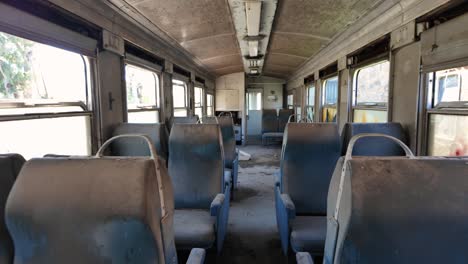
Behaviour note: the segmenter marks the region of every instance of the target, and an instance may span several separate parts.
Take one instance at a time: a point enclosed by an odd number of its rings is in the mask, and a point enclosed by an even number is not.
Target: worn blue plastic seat
[[[159,176],[163,173],[155,162],[155,150],[151,151],[151,157],[102,157],[103,149],[98,152],[97,157],[79,157],[34,159],[26,163],[17,180],[8,199],[6,211],[6,222],[13,239],[15,247],[15,263],[168,263],[178,263],[174,244],[172,222],[173,209],[163,208],[160,193],[161,188]],[[196,249],[190,259],[194,263],[202,263],[205,251]],[[170,195],[163,199],[173,199]]]
[[[21,155],[17,154],[0,154],[0,222],[0,263],[13,263],[14,249],[12,240],[8,231],[5,224],[5,207],[7,200],[7,198],[16,179],[22,167],[25,162],[25,160]]]
[[[337,125],[328,123],[289,123],[286,128],[284,137],[279,178],[275,188],[276,206],[276,217],[283,251],[286,255],[290,246],[294,252],[306,251],[315,254],[323,254],[326,232],[326,203],[328,188],[336,162],[340,156],[341,148]]]
[[[224,153],[221,132],[218,124],[174,124],[169,139],[169,173],[173,183],[176,210],[175,217],[175,239],[177,248],[182,249],[197,247],[206,248],[217,247],[218,252],[221,251],[226,233],[230,199],[231,179],[224,177]],[[192,219],[197,224],[187,225],[188,219]]]
[[[279,110],[278,119],[278,132],[283,133],[289,120],[290,116],[294,115],[294,110],[292,109],[281,109]]]
[[[407,157],[351,157],[352,149],[348,150],[349,154],[338,162],[330,186],[328,198],[328,218],[327,237],[324,263],[383,263],[468,263],[468,252],[466,248],[468,241],[468,216],[466,190],[468,190],[468,159],[425,157],[413,157],[410,150],[406,148]]]
[[[342,155],[345,155],[350,139],[357,135],[367,133],[376,133],[388,135],[396,138],[407,144],[408,144],[407,138],[404,130],[400,123],[346,123],[342,131]],[[401,156],[405,155],[403,150],[395,143],[393,141],[386,138],[373,137],[371,138],[365,138],[356,143],[353,151],[353,155],[358,156]]]
[[[123,123],[115,128],[113,132],[113,136],[129,134],[139,134],[148,136],[153,143],[157,151],[159,157],[167,161],[168,155],[168,137],[165,124],[139,124]],[[125,138],[120,138],[114,141],[111,147],[112,155],[119,156],[150,156],[149,148],[143,139],[136,137],[129,137]]]
[[[225,161],[225,167],[231,171],[233,188],[237,188],[238,174],[239,156],[238,151],[236,148],[236,142],[235,138],[234,125],[232,117],[228,116],[221,116],[217,118],[221,130],[223,141],[223,145]]]

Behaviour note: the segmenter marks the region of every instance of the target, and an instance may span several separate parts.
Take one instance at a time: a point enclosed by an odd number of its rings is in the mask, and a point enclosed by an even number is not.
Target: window
[[[207,116],[214,116],[214,95],[211,94],[207,94]]]
[[[174,116],[179,117],[184,117],[188,116],[188,105],[187,90],[187,86],[185,82],[178,80],[173,79],[173,100]]]
[[[90,80],[90,59],[82,55],[35,42],[0,32],[0,129],[1,133],[0,142],[0,153],[20,153],[26,158],[41,157],[46,154],[91,155],[91,127],[92,113],[90,107],[91,103]]]
[[[288,109],[294,109],[294,96],[293,94],[289,94],[287,97],[287,103]]]
[[[262,110],[262,92],[250,91],[246,93],[247,99],[247,115],[249,115],[249,111],[254,110]]]
[[[128,117],[128,123],[158,123],[160,110],[159,107],[159,78],[156,73],[133,65],[127,64],[125,68],[126,82],[126,90]]]
[[[322,120],[324,122],[336,122],[337,111],[338,95],[338,77],[336,76],[325,80],[323,87]]]
[[[195,107],[195,115],[196,115],[200,118],[204,116],[203,112],[204,100],[203,102],[204,94],[204,90],[203,88],[195,87],[194,91],[195,99],[194,97]]]
[[[427,121],[428,125],[427,138],[427,154],[433,156],[468,156],[468,67],[461,67],[433,72],[428,74],[428,102]]]
[[[388,107],[389,85],[390,63],[389,61],[383,61],[357,70],[354,75],[353,98],[353,122],[366,123],[380,123],[387,122],[388,118]]]
[[[312,84],[306,87],[306,118],[310,121],[314,121],[315,113],[315,86]]]

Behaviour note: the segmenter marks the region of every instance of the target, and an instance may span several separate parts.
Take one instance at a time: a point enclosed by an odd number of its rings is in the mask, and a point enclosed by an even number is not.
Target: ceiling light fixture
[[[258,36],[259,34],[260,29],[261,9],[261,5],[262,5],[261,1],[249,1],[245,3],[246,12],[247,26],[248,37],[249,36]]]
[[[254,57],[258,56],[259,42],[257,41],[250,41],[248,42],[249,50],[249,55],[250,57]]]

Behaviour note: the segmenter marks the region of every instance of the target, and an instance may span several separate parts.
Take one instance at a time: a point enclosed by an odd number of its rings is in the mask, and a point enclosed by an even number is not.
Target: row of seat
[[[283,138],[284,132],[286,125],[289,121],[290,116],[294,115],[294,110],[290,109],[280,109],[278,113],[276,109],[264,109],[262,112],[262,141],[263,145],[267,144],[268,140],[273,139],[281,140]]]
[[[9,196],[6,211],[6,223],[14,241],[14,252],[11,242],[0,246],[0,255],[5,255],[6,263],[12,263],[13,253],[15,261],[30,263],[72,262],[76,259],[82,262],[103,263],[107,261],[118,263],[125,259],[129,263],[175,263],[177,259],[175,249],[208,248],[215,246],[220,253],[226,233],[232,180],[224,171],[224,160],[223,141],[218,124],[173,124],[169,138],[167,168],[165,158],[159,158],[158,153],[162,153],[161,126],[156,131],[152,125],[127,125],[116,128],[117,136],[103,146],[96,157],[76,157],[56,156],[28,161],[21,172]],[[195,249],[189,260],[196,264],[204,258],[204,250]],[[122,157],[103,157],[104,149],[110,146],[112,150],[105,153]],[[154,140],[146,136],[129,136],[130,132],[150,135]],[[2,184],[7,189],[2,194],[6,200],[9,188]],[[15,165],[14,175],[18,173],[20,165]],[[8,157],[8,162],[18,164],[13,158]],[[5,228],[1,236],[9,237]],[[9,178],[2,175],[2,181]]]
[[[340,139],[336,124],[304,123],[289,123],[286,130],[283,145],[280,174],[275,191],[277,222],[283,249],[286,254],[290,248],[297,253],[298,262],[309,263],[312,259],[306,252],[316,255],[325,254],[324,263],[438,263],[442,262],[467,263],[468,253],[461,252],[464,242],[468,242],[468,224],[459,222],[467,220],[468,212],[461,207],[466,206],[466,197],[461,194],[466,192],[468,185],[466,160],[442,158],[414,158],[406,145],[405,135],[401,125],[396,123],[380,124],[346,124]],[[458,230],[463,237],[450,239],[453,230]],[[452,231],[435,230],[443,225],[446,229],[450,223]],[[431,252],[425,253],[424,243]],[[367,135],[364,139],[358,135]]]

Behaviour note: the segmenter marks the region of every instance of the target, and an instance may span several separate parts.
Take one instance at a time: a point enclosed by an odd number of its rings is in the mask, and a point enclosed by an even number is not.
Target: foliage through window
[[[184,117],[188,116],[188,103],[187,90],[187,86],[185,82],[179,80],[173,79],[172,83],[173,83],[172,92],[173,90],[173,100],[174,116],[179,117]]]
[[[387,122],[389,87],[390,63],[389,61],[384,61],[367,66],[357,70],[354,76],[353,95],[353,122],[366,123],[378,123]]]
[[[146,69],[132,65],[127,64],[125,68],[126,82],[126,87],[128,118],[128,123],[159,123],[159,100],[159,78],[156,73]]]
[[[468,67],[460,67],[433,72],[428,74],[428,108],[427,121],[428,125],[427,138],[427,154],[435,156],[468,156]]]
[[[0,145],[0,153],[18,152],[27,158],[40,157],[49,153],[58,154],[87,155],[91,154],[91,126],[92,114],[91,109],[90,74],[90,59],[79,54],[4,33],[0,33],[0,130],[2,134]]]

